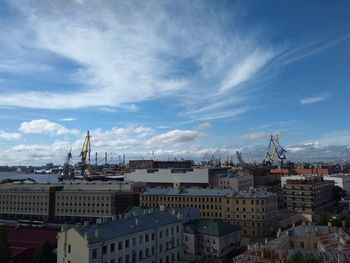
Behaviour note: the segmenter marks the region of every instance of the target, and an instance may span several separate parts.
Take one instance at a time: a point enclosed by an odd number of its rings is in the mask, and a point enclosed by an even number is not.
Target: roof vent
[[[90,226],[89,225],[89,221],[84,221],[83,223],[84,227]]]
[[[101,218],[97,218],[96,222],[99,226],[100,225],[102,224],[102,219]]]

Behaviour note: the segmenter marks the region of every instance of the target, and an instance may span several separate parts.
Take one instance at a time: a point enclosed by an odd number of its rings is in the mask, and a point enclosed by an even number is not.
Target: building
[[[123,213],[130,207],[138,204],[138,195],[131,190],[131,185],[119,182],[112,183],[66,184],[4,184],[0,185],[0,219],[18,220],[22,219],[58,222],[66,222],[92,220],[99,218],[110,218]]]
[[[213,219],[200,219],[184,224],[184,250],[186,255],[187,253],[193,262],[196,258],[200,258],[202,255],[206,255],[219,258],[227,254],[240,247],[241,236],[241,232],[240,228],[234,225],[225,222],[221,220]]]
[[[298,251],[321,259],[321,262],[332,262],[336,263],[341,262],[350,262],[350,236],[340,228],[337,227],[323,226],[301,225],[289,229],[282,233],[280,231],[277,238],[264,244],[256,244],[248,246],[248,251],[234,258],[233,262],[242,263],[250,263],[261,262],[265,263],[286,262],[292,255]]]
[[[179,168],[191,168],[193,164],[193,161],[189,160],[172,161],[168,161],[148,160],[130,160],[128,165],[129,169],[133,170],[138,169],[169,169],[174,168],[172,169]]]
[[[263,190],[255,190],[243,191],[224,189],[205,189],[183,188],[149,188],[140,194],[140,205],[152,207],[157,207],[163,205],[169,207],[192,207],[200,209],[201,218],[221,219],[241,227],[245,236],[266,236],[274,233],[277,222],[277,195]]]
[[[331,174],[333,175],[324,176],[323,179],[325,180],[334,181],[336,187],[337,186],[338,186],[344,190],[345,190],[347,195],[350,195],[350,174]]]
[[[209,188],[228,189],[247,190],[250,188],[254,187],[254,176],[246,172],[242,169],[224,168],[209,168]]]
[[[143,182],[150,186],[173,186],[174,184],[179,185],[186,187],[198,186],[201,187],[207,187],[209,184],[209,177],[208,168],[193,168],[160,168],[138,169],[134,170],[124,174],[126,181],[135,182]]]
[[[154,212],[148,214],[92,225],[78,226],[68,229],[62,229],[58,236],[58,242],[57,255],[58,263],[71,263],[80,262],[93,263],[97,262],[120,263],[136,262],[149,263],[183,262],[183,225],[181,220],[174,216],[166,212]]]
[[[311,176],[304,179],[287,179],[285,184],[283,188],[283,193],[285,202],[288,209],[293,210],[300,211],[301,213],[313,215],[314,213],[331,206],[335,203],[333,201],[332,190],[334,187],[334,181],[324,181],[322,177]]]
[[[126,214],[129,216],[136,216],[148,213],[150,211],[154,212],[165,211],[174,215],[175,215],[185,223],[191,221],[200,219],[200,213],[199,209],[190,207],[176,208],[169,208],[164,206],[156,207],[152,207],[152,208],[144,206],[134,206],[128,210]]]

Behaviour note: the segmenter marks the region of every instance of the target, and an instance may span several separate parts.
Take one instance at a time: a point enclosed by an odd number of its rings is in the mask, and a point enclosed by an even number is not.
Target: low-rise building
[[[321,177],[311,176],[304,179],[287,179],[285,186],[284,184],[283,192],[284,198],[286,203],[287,209],[293,210],[312,215],[316,212],[329,207],[334,204],[332,192],[334,185],[334,181],[326,181]]]
[[[181,220],[167,212],[154,212],[148,214],[111,221],[94,225],[78,226],[68,229],[62,229],[58,236],[57,258],[59,263],[72,263],[76,262],[95,263],[101,262],[128,263],[135,262],[150,263],[183,262],[183,225]]]
[[[200,219],[184,224],[184,246],[185,254],[189,254],[190,258],[194,259],[198,256],[207,255],[214,257],[221,257],[231,252],[235,249],[239,248],[241,239],[241,232],[240,228],[234,225],[225,222],[221,220],[211,219]]]
[[[243,191],[224,189],[204,189],[182,188],[149,188],[140,194],[140,205],[152,207],[157,207],[163,205],[169,207],[190,207],[199,208],[202,218],[222,219],[239,226],[243,229],[243,235],[248,236],[267,236],[275,233],[277,222],[277,215],[278,207],[276,194],[271,193],[264,190],[255,190]]]
[[[253,244],[248,246],[248,250],[244,253],[234,258],[233,262],[242,263],[250,263],[261,262],[265,263],[286,262],[291,256],[297,252],[300,252],[308,255],[312,255],[321,260],[321,262],[350,262],[350,236],[338,227],[324,226],[300,225],[289,229],[283,232],[279,232],[277,238],[269,242],[266,241],[265,244]]]

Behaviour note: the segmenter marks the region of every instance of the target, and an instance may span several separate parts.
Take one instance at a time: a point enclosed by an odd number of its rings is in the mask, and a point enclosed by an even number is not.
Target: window
[[[304,248],[304,242],[300,242],[300,247],[303,248]]]
[[[122,241],[119,241],[118,244],[118,250],[121,250],[122,248]]]
[[[97,248],[93,249],[92,254],[92,258],[95,259],[97,258],[97,249],[95,249]]]
[[[114,252],[115,248],[115,244],[114,243],[110,245],[110,251],[113,252]]]
[[[318,244],[316,243],[314,243],[314,249],[317,249],[318,248]]]
[[[69,243],[68,248],[68,253],[71,253],[71,245]]]
[[[105,244],[102,248],[102,253],[103,255],[107,253],[107,247]]]
[[[125,240],[125,248],[128,248],[129,246],[129,240]]]

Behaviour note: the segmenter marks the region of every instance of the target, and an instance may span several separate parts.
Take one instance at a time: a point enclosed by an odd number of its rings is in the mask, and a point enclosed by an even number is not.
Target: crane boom
[[[270,165],[275,162],[276,156],[280,160],[281,168],[283,165],[283,163],[286,158],[286,156],[287,150],[286,150],[280,145],[279,136],[277,135],[275,136],[271,135],[270,137],[269,144],[266,150],[265,151],[264,163]]]
[[[86,176],[89,174],[89,170],[90,158],[91,149],[90,140],[91,137],[89,131],[87,131],[81,152],[80,156],[81,158],[81,170],[82,176]]]

